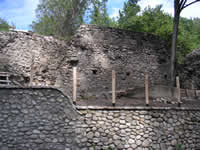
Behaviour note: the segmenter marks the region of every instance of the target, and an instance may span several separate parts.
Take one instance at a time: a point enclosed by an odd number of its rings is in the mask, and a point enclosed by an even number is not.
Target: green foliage
[[[116,21],[108,16],[106,5],[106,4],[108,0],[41,0],[36,11],[37,17],[37,21],[32,22],[31,26],[34,32],[37,32],[41,34],[48,35],[52,35],[56,36],[60,38],[69,39],[75,32],[78,27],[83,23],[84,23],[84,18],[88,17],[87,16],[87,13],[89,10],[90,14],[90,23],[102,26],[112,26],[112,27],[116,26]],[[92,9],[89,8],[92,6]]]
[[[139,0],[129,0],[128,2],[124,4],[124,7],[122,11],[120,11],[120,17],[118,21],[119,25],[120,28],[125,29],[132,30],[140,32],[145,32],[154,34],[160,36],[164,39],[170,44],[173,31],[173,17],[166,13],[162,10],[162,5],[159,5],[154,8],[147,7],[143,12],[140,9],[139,5],[137,4]],[[186,54],[190,53],[193,50],[200,47],[200,19],[198,18],[192,19],[180,18],[179,32],[178,37],[178,46],[177,44],[178,49],[177,53],[178,61],[179,63],[183,63],[183,60]]]
[[[96,150],[96,148],[94,144],[93,146],[93,150]],[[110,148],[105,149],[108,150],[115,150],[113,149],[109,147]]]
[[[138,0],[130,0],[126,3],[124,3],[124,7],[122,11],[119,11],[119,17],[118,24],[119,22],[119,27],[123,29],[137,29],[139,26],[138,27],[137,22],[138,17],[137,15],[140,11],[140,6],[136,3],[138,3]]]
[[[7,22],[7,21],[1,18],[0,19],[0,31],[9,31],[10,26]]]
[[[151,7],[146,8],[143,13],[139,18],[139,23],[142,27],[141,31],[151,33],[158,35],[167,40],[170,39],[173,31],[172,29],[173,23],[173,21],[170,15],[166,14],[162,9],[162,5],[159,5],[154,8],[149,8]]]
[[[171,16],[163,12],[162,7],[162,5],[159,5],[154,8],[147,7],[142,13],[141,15],[138,15],[138,13],[141,13],[140,10],[139,6],[136,4],[131,5],[126,4],[123,12],[127,12],[127,10],[128,10],[128,13],[121,13],[119,21],[120,25],[121,28],[131,30],[142,32],[146,32],[158,35],[162,37],[167,40],[170,39],[173,31],[172,30],[173,21]],[[133,8],[134,10],[132,13],[130,12]],[[130,10],[128,9],[127,9],[127,5],[129,9],[130,8]],[[125,15],[128,14],[128,16]]]
[[[191,19],[184,18],[180,18],[179,30],[178,39],[178,46],[177,44],[178,50],[178,57],[179,63],[183,63],[183,58],[184,60],[185,55],[191,52],[193,52],[191,51],[200,47],[200,20],[199,18]]]
[[[176,150],[184,150],[183,145],[182,144],[178,144],[176,147]]]
[[[96,148],[93,144],[93,150],[96,150]]]
[[[77,0],[41,0],[36,11],[37,17],[37,21],[33,22],[31,26],[34,32],[37,32],[41,34],[48,35],[54,35],[60,37],[65,37],[67,38],[74,34],[75,30],[83,23],[83,17],[88,6],[88,0],[81,0],[83,1]]]
[[[110,18],[107,12],[107,9],[106,4],[108,0],[92,0],[93,8],[91,12],[90,18],[91,18],[90,24],[95,24],[101,26],[114,27],[118,26],[117,25],[115,20]]]
[[[142,32],[146,32],[154,34],[160,36],[171,44],[171,39],[173,31],[173,17],[166,13],[162,9],[162,5],[159,5],[154,8],[147,7],[143,12],[138,4],[138,0],[129,0],[124,3],[123,11],[119,11],[119,18],[117,21],[110,18],[108,14],[106,5],[109,0],[41,0],[36,12],[37,12],[37,21],[33,22],[32,25],[33,31],[46,35],[54,35],[63,39],[70,39],[71,35],[73,35],[78,27],[82,24],[87,12],[89,11],[89,15],[90,24],[95,24],[101,26],[114,27]],[[200,19],[198,18],[192,19],[180,18],[179,32],[178,39],[178,51],[177,51],[179,63],[182,63],[184,56],[193,50],[200,47]],[[0,29],[8,30],[9,28],[6,23],[4,23],[5,28],[0,25]]]

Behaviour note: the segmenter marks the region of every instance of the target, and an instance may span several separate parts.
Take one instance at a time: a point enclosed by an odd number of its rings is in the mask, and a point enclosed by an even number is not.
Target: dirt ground
[[[152,99],[152,97],[149,101],[149,106],[156,107],[176,107],[178,106],[177,99],[168,98],[164,97],[166,98],[160,98]],[[129,106],[127,107],[134,106],[146,106],[145,101],[145,99],[136,99],[124,97],[123,97],[116,99],[116,103],[115,106]],[[111,99],[89,100],[88,100],[84,99],[86,100],[81,100],[77,101],[77,105],[80,106],[112,106],[112,101]],[[190,98],[182,97],[181,100],[181,107],[192,108],[200,108],[200,99],[194,98],[196,97]]]

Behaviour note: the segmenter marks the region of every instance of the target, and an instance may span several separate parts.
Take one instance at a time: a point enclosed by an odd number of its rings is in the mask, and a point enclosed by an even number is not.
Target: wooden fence
[[[117,93],[116,84],[116,71],[114,70],[112,70],[112,75],[111,73],[112,79],[112,105],[115,106],[116,106],[116,91]],[[73,67],[73,103],[76,104],[77,100],[77,67]],[[146,106],[149,106],[150,105],[149,96],[149,77],[148,73],[145,73],[144,81],[145,87],[145,102]],[[183,89],[180,89],[180,83],[178,75],[176,78],[177,97],[178,105],[180,107],[182,102],[181,101],[181,94],[185,92],[184,91]],[[200,91],[198,91],[198,92],[200,96]],[[187,89],[186,91],[186,96],[187,94]]]

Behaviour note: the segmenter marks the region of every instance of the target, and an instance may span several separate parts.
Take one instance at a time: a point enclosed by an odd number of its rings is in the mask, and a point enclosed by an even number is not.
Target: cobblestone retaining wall
[[[97,150],[103,150],[109,147],[114,148],[114,150],[173,150],[178,144],[182,144],[186,150],[198,150],[200,146],[200,110],[196,109],[180,108],[136,108],[126,108],[81,108],[77,106],[77,111],[73,106],[69,98],[65,96],[58,90],[51,88],[32,88],[28,89],[12,88],[1,88],[0,91],[0,149],[3,150],[85,150],[93,150],[93,145],[95,145]]]
[[[109,147],[116,149],[141,150],[174,150],[179,144],[187,150],[196,150],[200,148],[200,111],[195,111],[167,110],[161,110],[109,110],[92,110],[84,112],[86,120],[86,124],[88,125],[86,133],[89,142],[97,145],[97,149],[105,149]]]
[[[57,90],[53,89],[15,89],[0,89],[0,96],[1,94],[0,103],[0,149],[3,150],[64,150],[70,148],[74,150],[78,149],[75,140],[76,136],[75,135],[77,116],[78,116],[76,112],[72,107],[72,105],[67,97]]]

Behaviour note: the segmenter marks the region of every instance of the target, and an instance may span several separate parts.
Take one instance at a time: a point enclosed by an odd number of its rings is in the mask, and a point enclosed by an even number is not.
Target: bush
[[[6,20],[5,20],[1,18],[0,19],[0,31],[9,31],[10,26],[9,25]]]

